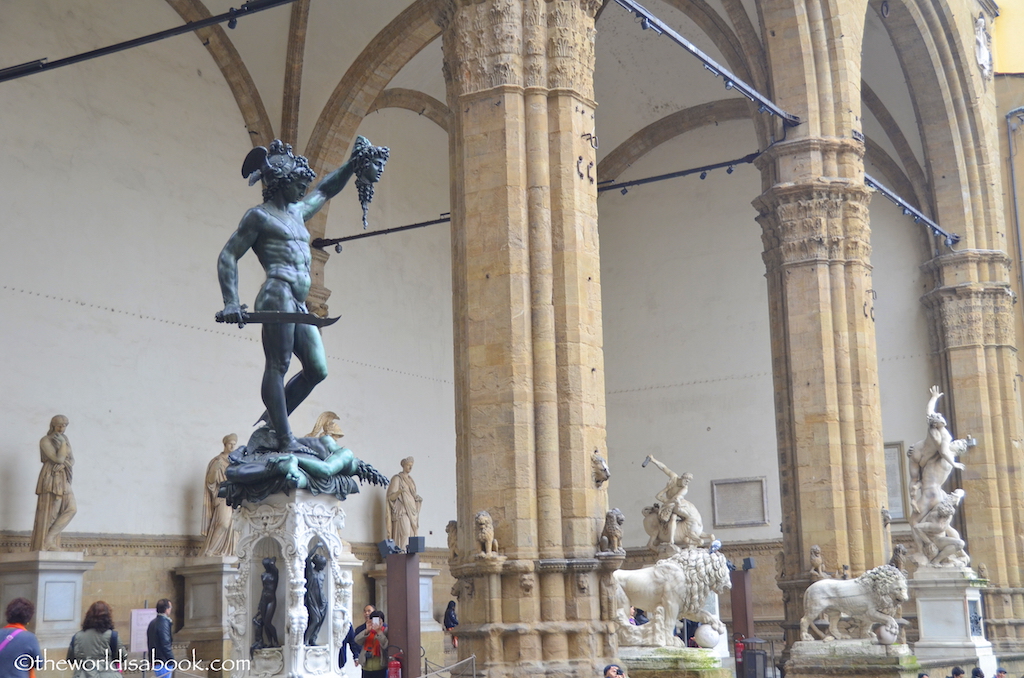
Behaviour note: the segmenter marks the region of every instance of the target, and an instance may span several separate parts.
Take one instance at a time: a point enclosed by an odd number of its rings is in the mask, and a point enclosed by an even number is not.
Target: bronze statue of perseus
[[[318,325],[326,324],[308,312],[305,302],[311,286],[310,236],[305,224],[355,176],[365,216],[366,204],[372,196],[372,185],[379,180],[389,156],[389,148],[373,146],[365,137],[358,137],[348,161],[330,173],[307,195],[307,190],[315,175],[304,156],[294,155],[290,145],[274,139],[269,148],[257,147],[248,154],[242,166],[242,175],[252,183],[263,182],[263,203],[248,210],[220,253],[217,271],[225,307],[216,318],[229,323],[261,322],[265,364],[261,393],[266,409],[260,419],[268,424],[278,451],[293,452],[304,449],[292,433],[288,417],[327,374],[326,359]],[[254,313],[248,314],[238,298],[238,260],[250,249],[254,251],[266,273],[266,279],[256,297]],[[303,369],[284,385],[292,354],[299,358]]]

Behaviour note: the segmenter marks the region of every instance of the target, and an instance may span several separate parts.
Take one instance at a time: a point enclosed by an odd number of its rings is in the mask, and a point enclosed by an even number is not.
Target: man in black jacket
[[[172,603],[167,599],[160,599],[156,605],[157,616],[150,623],[147,630],[148,652],[153,669],[156,678],[169,678],[173,672],[172,633],[172,620],[170,616],[172,609]]]

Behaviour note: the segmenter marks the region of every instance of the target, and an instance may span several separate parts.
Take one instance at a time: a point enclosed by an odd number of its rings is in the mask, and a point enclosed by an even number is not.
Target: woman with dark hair
[[[454,630],[459,624],[456,612],[456,601],[452,600],[448,603],[443,619],[445,631],[451,635],[452,645],[456,649],[458,646],[458,641],[457,636],[455,636]]]
[[[35,662],[25,660],[25,656],[41,660],[41,650],[36,636],[27,630],[26,626],[33,617],[35,609],[32,602],[24,598],[14,598],[6,608],[6,626],[0,629],[0,678],[35,678]]]
[[[384,620],[384,614],[378,610],[374,610],[369,617],[368,624],[365,629],[355,636],[355,642],[362,647],[362,657],[360,663],[362,670],[362,678],[386,678],[386,650],[388,642]]]
[[[80,631],[73,636],[68,652],[68,661],[75,661],[73,678],[120,678],[120,671],[123,660],[127,653],[114,628],[111,608],[105,601],[96,601],[88,609]]]

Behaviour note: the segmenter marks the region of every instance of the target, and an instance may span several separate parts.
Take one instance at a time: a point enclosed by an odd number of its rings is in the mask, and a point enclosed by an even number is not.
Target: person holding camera
[[[386,678],[386,651],[388,643],[384,621],[384,614],[377,609],[370,613],[366,628],[355,636],[355,642],[362,647],[360,665],[362,669],[362,678]]]
[[[624,676],[624,673],[621,667],[615,664],[609,664],[604,668],[603,677],[606,678],[617,678],[620,676]]]

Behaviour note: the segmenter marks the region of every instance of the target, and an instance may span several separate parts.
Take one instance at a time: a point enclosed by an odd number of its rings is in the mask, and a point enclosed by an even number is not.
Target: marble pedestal
[[[314,495],[304,490],[295,490],[290,496],[272,495],[259,504],[245,503],[235,511],[234,524],[238,538],[238,574],[227,590],[227,624],[232,647],[232,658],[240,661],[231,675],[235,678],[256,678],[316,676],[320,678],[340,677],[342,673],[337,664],[339,650],[351,623],[352,571],[362,564],[346,547],[340,536],[345,516],[339,500],[331,495]],[[318,540],[327,548],[328,560],[324,580],[324,593],[328,601],[328,613],[314,646],[304,645],[308,616],[304,603],[305,589],[305,559]],[[281,646],[258,649],[253,652],[251,666],[246,670],[255,636],[252,622],[262,593],[263,558],[275,557],[279,573],[276,610],[272,618]]]
[[[990,643],[983,636],[983,612],[980,589],[983,583],[970,568],[940,568],[921,566],[907,583],[916,604],[919,628],[919,640],[914,646],[915,655],[923,659],[948,659],[955,662],[963,662],[968,658],[975,658],[980,668],[988,675],[993,675],[998,665]]]
[[[184,579],[184,625],[175,635],[175,640],[187,643],[188,651],[194,650],[197,657],[206,662],[230,657],[232,647],[227,620],[228,605],[227,596],[228,588],[236,578],[238,559],[232,556],[222,557],[211,556],[188,559],[187,564],[174,569],[174,573]],[[211,671],[211,678],[217,678],[221,673]]]
[[[38,637],[41,648],[67,648],[71,636],[81,628],[82,608],[83,574],[95,565],[95,561],[85,561],[83,552],[43,551],[0,554],[0,610],[4,609],[13,598],[22,597],[32,601],[36,607],[36,613],[28,628]]]
[[[826,675],[831,678],[860,677],[883,678],[915,678],[922,669],[906,644],[888,646],[875,644],[871,640],[855,639],[854,640],[800,641],[793,644],[789,658],[785,665],[785,675],[789,678],[821,678]]]
[[[721,660],[712,650],[699,648],[677,647],[620,647],[618,655],[630,678],[735,678],[732,669],[723,668]]]
[[[617,635],[620,648],[665,648],[686,649],[686,641],[675,635],[676,622],[663,619],[663,608],[659,606],[654,610],[645,610],[651,619],[648,623],[641,625],[620,625]],[[716,634],[710,626],[702,624],[702,628],[713,637],[717,635],[717,642],[713,647],[703,648],[708,650],[712,656],[722,659],[730,656],[730,649],[726,633]],[[702,609],[719,619],[719,596],[712,591],[706,600]]]

